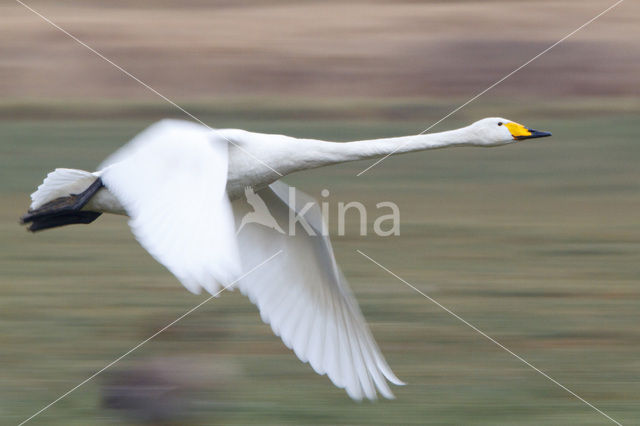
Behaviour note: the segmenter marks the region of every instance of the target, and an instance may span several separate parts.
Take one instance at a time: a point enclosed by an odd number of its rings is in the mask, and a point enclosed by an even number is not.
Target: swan
[[[295,203],[289,200],[290,187],[278,179],[294,172],[345,162],[424,150],[457,146],[493,147],[551,135],[502,118],[486,118],[459,129],[438,133],[342,143],[250,132],[237,129],[212,129],[196,123],[178,120],[164,120],[152,125],[106,159],[95,172],[70,169],[57,169],[49,174],[33,194],[29,211],[20,219],[33,232],[75,223],[91,223],[102,213],[128,215],[130,227],[138,242],[191,292],[199,293],[204,289],[215,296],[231,282],[258,307],[261,317],[297,356],[356,400],[394,397],[389,384],[404,384],[392,371],[378,347],[335,259],[329,238],[320,231],[323,224],[320,209],[311,197],[295,189]],[[264,225],[241,220],[248,214],[266,209],[275,220]],[[303,215],[305,223],[294,223],[294,232],[280,232],[292,213]],[[241,198],[245,189],[253,209]],[[308,226],[316,230],[315,236],[303,231]],[[312,209],[303,208],[312,202]]]

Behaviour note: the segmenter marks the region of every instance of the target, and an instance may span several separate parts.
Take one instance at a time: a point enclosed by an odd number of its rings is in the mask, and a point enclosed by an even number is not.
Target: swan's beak
[[[528,129],[531,134],[528,136],[523,137],[520,139],[525,139],[536,138],[552,136],[553,135],[549,132],[541,131],[530,129]]]
[[[540,131],[532,129],[529,129],[522,125],[518,123],[513,122],[505,123],[505,125],[508,129],[512,135],[514,139],[519,140],[529,139],[534,138],[547,137],[553,135],[549,132]]]

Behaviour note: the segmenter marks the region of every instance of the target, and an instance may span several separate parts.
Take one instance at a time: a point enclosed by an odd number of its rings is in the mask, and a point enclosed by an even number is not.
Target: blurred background
[[[553,133],[553,137],[490,150],[470,149],[442,150],[390,158],[360,177],[354,176],[371,163],[352,163],[290,176],[285,180],[318,198],[323,188],[330,189],[329,203],[361,201],[373,212],[379,201],[393,201],[402,209],[400,237],[360,237],[355,214],[346,236],[334,238],[335,251],[377,339],[393,370],[409,385],[394,389],[397,400],[358,404],[295,358],[260,320],[254,305],[237,293],[227,293],[205,305],[34,419],[32,424],[492,424],[606,424],[606,419],[359,255],[361,250],[492,336],[620,422],[631,425],[640,419],[640,145],[638,140],[640,103],[640,4],[628,0],[434,128],[433,132],[458,127],[487,116],[501,116]],[[27,1],[29,5],[213,127],[233,127],[337,141],[418,133],[606,8],[614,1],[270,1],[56,1]],[[16,223],[29,204],[29,195],[52,168],[67,167],[92,170],[107,155],[156,119],[185,115],[16,2],[0,3],[0,326],[0,424],[19,423],[204,299],[190,294],[134,241],[123,217],[102,217],[90,227],[76,226],[30,235]]]

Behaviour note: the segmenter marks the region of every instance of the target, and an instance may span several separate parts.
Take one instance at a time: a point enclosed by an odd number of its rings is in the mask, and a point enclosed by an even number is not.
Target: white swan
[[[31,209],[22,219],[34,231],[75,223],[89,223],[103,212],[128,214],[132,231],[142,246],[158,261],[166,267],[192,292],[199,293],[202,288],[213,294],[259,264],[259,269],[239,280],[236,286],[258,306],[262,318],[295,354],[320,374],[326,374],[337,387],[344,388],[353,399],[375,399],[378,390],[386,399],[394,397],[386,381],[399,385],[403,384],[390,369],[379,350],[335,260],[329,238],[322,236],[320,210],[316,205],[303,216],[318,235],[310,236],[298,222],[296,235],[284,235],[272,227],[249,222],[236,236],[236,227],[242,217],[251,210],[241,198],[244,187],[254,187],[274,219],[286,228],[290,210],[298,211],[312,199],[298,191],[295,205],[288,205],[288,186],[278,180],[284,174],[337,163],[450,146],[496,146],[549,135],[501,118],[487,118],[460,129],[434,134],[343,143],[337,143],[228,129],[213,131],[207,127],[185,121],[165,120],[151,126],[111,156],[93,173],[67,169],[55,169],[32,196]]]

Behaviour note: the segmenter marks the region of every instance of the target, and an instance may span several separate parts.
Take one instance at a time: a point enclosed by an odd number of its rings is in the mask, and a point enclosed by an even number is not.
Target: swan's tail
[[[47,176],[44,181],[31,196],[32,201],[29,211],[20,220],[21,224],[30,224],[28,230],[32,232],[77,223],[91,223],[101,214],[100,212],[86,211],[80,210],[103,185],[101,179],[92,173],[80,170],[70,169],[56,169]]]

